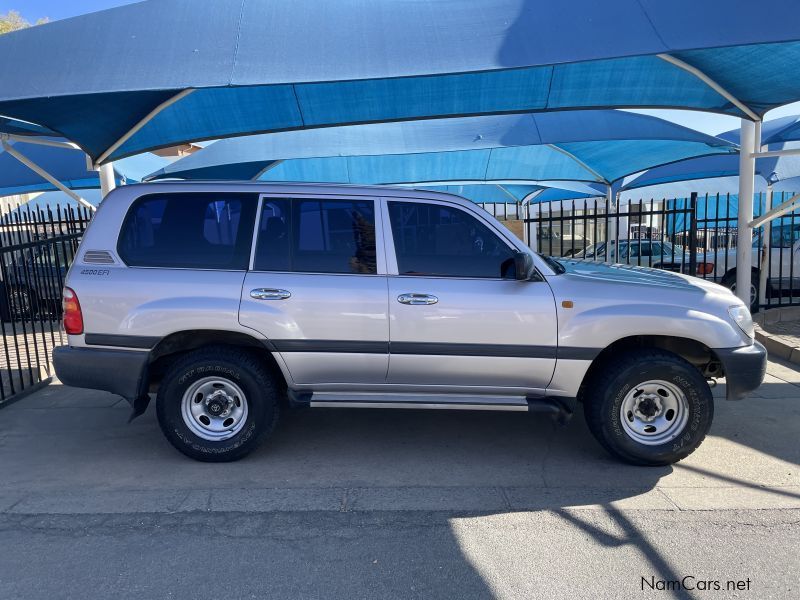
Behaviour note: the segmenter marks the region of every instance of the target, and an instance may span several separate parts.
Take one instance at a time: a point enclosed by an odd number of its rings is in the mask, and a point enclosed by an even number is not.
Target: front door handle
[[[281,289],[265,288],[257,288],[250,291],[250,297],[259,300],[284,300],[290,298],[291,294],[289,291]]]
[[[398,296],[397,300],[401,303],[411,305],[432,305],[438,303],[438,298],[435,296],[427,294],[415,293],[405,293]]]

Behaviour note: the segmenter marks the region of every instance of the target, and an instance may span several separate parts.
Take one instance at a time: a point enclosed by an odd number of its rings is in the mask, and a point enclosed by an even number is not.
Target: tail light
[[[63,322],[66,333],[70,335],[79,335],[83,333],[84,326],[81,308],[78,298],[74,291],[70,287],[65,287],[63,291]]]
[[[708,275],[713,273],[714,269],[714,263],[708,263],[702,262],[697,264],[697,275]]]

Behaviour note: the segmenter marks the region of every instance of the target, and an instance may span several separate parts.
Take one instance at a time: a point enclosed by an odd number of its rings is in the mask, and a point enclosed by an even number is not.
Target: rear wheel
[[[159,389],[157,400],[157,415],[162,430],[172,445],[193,459],[210,462],[221,462],[237,460],[254,450],[273,430],[277,422],[279,409],[277,389],[271,375],[255,355],[237,348],[223,347],[210,347],[189,353],[177,361],[166,374]]]
[[[665,351],[655,349],[620,355],[587,385],[584,407],[587,423],[594,436],[609,452],[627,462],[643,465],[664,465],[676,462],[691,454],[702,442],[711,424],[713,416],[713,400],[710,389],[703,376],[697,369],[680,357]]]

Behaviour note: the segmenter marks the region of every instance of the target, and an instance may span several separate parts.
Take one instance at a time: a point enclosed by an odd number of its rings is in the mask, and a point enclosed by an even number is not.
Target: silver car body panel
[[[409,189],[315,184],[273,184],[242,182],[170,182],[119,187],[103,202],[86,232],[67,280],[81,301],[87,335],[69,336],[70,347],[114,347],[147,351],[148,344],[180,331],[217,330],[246,334],[270,347],[291,388],[304,392],[441,395],[457,401],[457,395],[574,396],[596,353],[621,338],[640,335],[684,336],[714,348],[733,348],[753,343],[728,316],[728,308],[742,304],[725,288],[683,275],[581,261],[566,261],[567,273],[559,274],[493,217],[468,200],[442,193]],[[375,275],[348,275],[127,267],[116,252],[119,229],[133,201],[143,195],[164,192],[252,192],[261,196],[374,199],[379,273]],[[399,276],[385,202],[391,199],[452,204],[479,219],[516,251],[531,253],[538,276],[535,281]],[[407,293],[431,294],[440,299],[436,305],[398,304],[396,296]],[[289,299],[264,300],[251,297],[250,291],[263,288],[290,291]],[[97,252],[107,253],[114,262],[100,265],[91,261]]]
[[[399,275],[388,208],[384,206],[385,235],[389,274],[389,304],[391,353],[388,382],[395,384],[464,385],[522,387],[535,393],[544,391],[551,379],[555,366],[555,349],[557,345],[557,324],[553,318],[554,304],[552,292],[545,281],[514,281],[501,279],[418,276]],[[505,240],[510,249],[516,249],[507,236],[507,228],[494,224],[472,205],[469,212]],[[436,298],[435,304],[410,305],[399,302],[406,293]],[[413,202],[464,207],[447,199],[418,199]]]

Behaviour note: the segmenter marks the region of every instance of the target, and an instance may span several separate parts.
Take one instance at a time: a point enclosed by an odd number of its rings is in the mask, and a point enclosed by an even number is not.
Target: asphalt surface
[[[579,414],[564,428],[556,428],[547,418],[511,413],[311,409],[286,414],[273,439],[247,460],[215,466],[193,462],[173,450],[159,432],[153,409],[129,425],[127,406],[112,395],[52,385],[0,411],[0,599],[55,598],[763,598],[800,598],[800,374],[773,362],[765,383],[750,399],[732,404],[719,399],[711,434],[695,454],[672,468],[638,468],[615,463],[593,440]],[[678,589],[675,580],[696,589]]]

